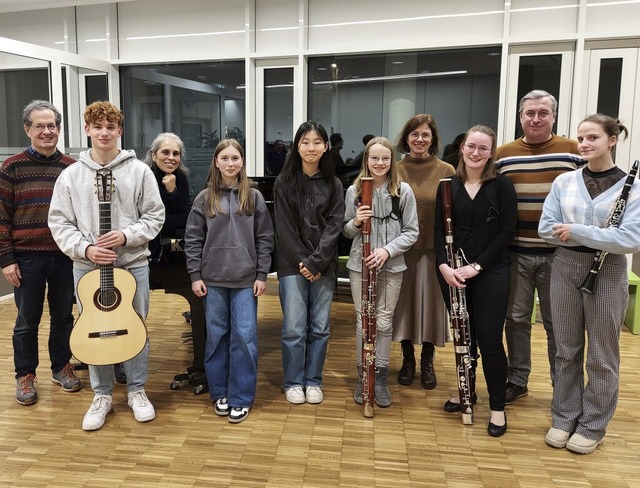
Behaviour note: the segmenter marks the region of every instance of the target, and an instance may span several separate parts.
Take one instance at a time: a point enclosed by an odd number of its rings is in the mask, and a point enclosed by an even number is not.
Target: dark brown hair
[[[398,138],[397,145],[397,149],[399,153],[406,154],[410,152],[408,141],[409,134],[425,123],[428,126],[432,134],[431,144],[428,150],[429,154],[434,155],[439,151],[440,139],[436,123],[432,116],[429,114],[417,114],[406,122]]]

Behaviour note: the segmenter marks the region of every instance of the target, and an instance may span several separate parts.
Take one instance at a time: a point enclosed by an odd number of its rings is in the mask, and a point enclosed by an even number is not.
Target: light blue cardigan
[[[626,177],[622,179],[609,189],[592,200],[582,178],[584,169],[575,171],[563,174],[556,178],[544,203],[543,210],[538,229],[541,238],[553,245],[569,247],[584,246],[614,254],[623,254],[634,253],[640,250],[640,182],[636,179],[630,191],[626,207],[619,227],[604,227],[612,208],[622,190]],[[557,224],[571,224],[571,233],[568,241],[563,242],[557,237],[552,237],[553,226]]]

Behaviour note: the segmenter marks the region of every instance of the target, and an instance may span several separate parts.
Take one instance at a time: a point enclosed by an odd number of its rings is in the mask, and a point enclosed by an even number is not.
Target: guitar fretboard
[[[107,174],[98,174],[97,178],[99,189],[98,188],[99,202],[99,235],[103,235],[107,233],[111,230],[111,206],[110,201],[112,193],[112,176],[110,172]],[[114,279],[113,264],[107,265],[100,265],[100,301],[102,306],[107,307],[113,304],[116,298],[114,287]]]

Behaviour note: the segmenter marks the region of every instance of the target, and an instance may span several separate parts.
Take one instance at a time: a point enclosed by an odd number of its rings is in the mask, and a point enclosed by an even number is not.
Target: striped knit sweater
[[[57,151],[52,157],[45,157],[37,153],[32,147],[5,160],[0,169],[0,268],[16,262],[14,253],[31,252],[60,252],[51,235],[48,225],[48,212],[55,182],[62,171],[75,161]]]
[[[518,218],[516,234],[511,246],[511,251],[528,254],[543,254],[552,253],[555,247],[545,242],[538,234],[538,226],[544,202],[554,180],[559,175],[582,167],[585,163],[579,155],[576,141],[552,134],[551,140],[541,144],[529,144],[523,141],[522,137],[510,143],[502,145],[497,149],[495,158],[498,171],[511,179],[516,189],[518,201]]]

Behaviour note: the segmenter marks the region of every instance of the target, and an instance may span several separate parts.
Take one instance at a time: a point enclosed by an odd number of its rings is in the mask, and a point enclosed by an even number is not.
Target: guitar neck
[[[102,294],[110,294],[114,289],[114,278],[113,267],[112,263],[107,265],[100,265],[100,286]],[[110,201],[105,202],[99,202],[99,235],[103,235],[107,233],[111,230],[111,214]]]
[[[110,202],[99,202],[99,234],[103,235],[107,233],[111,230],[111,213]]]

